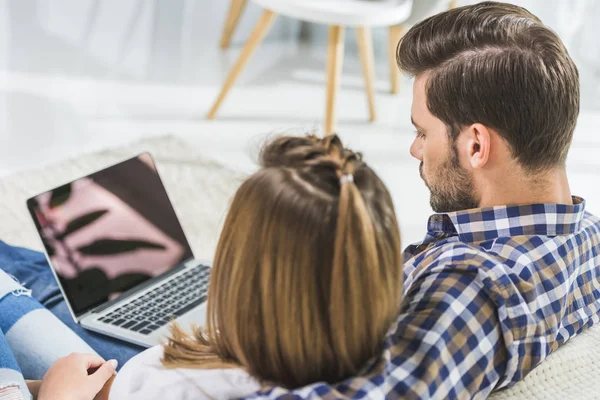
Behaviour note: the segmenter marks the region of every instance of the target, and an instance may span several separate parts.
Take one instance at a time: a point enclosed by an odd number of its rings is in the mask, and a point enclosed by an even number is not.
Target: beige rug
[[[41,250],[41,245],[27,211],[24,201],[29,197],[145,151],[150,151],[154,157],[161,175],[195,253],[198,258],[212,258],[219,231],[229,200],[244,176],[214,161],[206,160],[185,143],[171,136],[142,141],[125,147],[81,156],[41,169],[23,172],[0,179],[0,239],[12,244]],[[585,332],[565,345],[551,356],[522,381],[512,388],[495,394],[490,397],[496,400],[525,399],[555,399],[559,400],[600,399],[600,325]]]

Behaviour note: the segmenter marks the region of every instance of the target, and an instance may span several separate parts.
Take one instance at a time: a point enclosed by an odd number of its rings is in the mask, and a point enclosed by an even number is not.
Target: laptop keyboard
[[[207,298],[208,282],[210,274],[210,268],[204,265],[198,265],[156,287],[142,296],[123,305],[100,318],[99,321],[125,329],[146,335],[151,333],[204,302]]]

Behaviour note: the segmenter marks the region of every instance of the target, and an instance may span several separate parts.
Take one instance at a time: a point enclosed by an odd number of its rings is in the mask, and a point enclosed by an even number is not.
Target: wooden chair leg
[[[223,30],[220,42],[220,47],[224,49],[228,48],[242,13],[246,5],[247,0],[231,0],[230,6],[225,24]]]
[[[340,26],[329,26],[328,50],[327,69],[326,109],[325,130],[326,135],[333,134],[335,129],[335,101],[339,86],[341,76],[344,51],[344,27]]]
[[[397,64],[396,53],[397,48],[398,44],[404,33],[404,29],[402,25],[389,26],[389,62],[391,85],[391,93],[395,94],[399,93],[401,80],[401,76],[400,71]]]
[[[207,116],[207,119],[214,119],[221,104],[243,69],[246,63],[262,40],[273,22],[276,15],[275,13],[269,10],[265,10],[261,16],[257,24],[251,34],[248,41],[230,72],[213,106]]]
[[[362,68],[365,79],[365,87],[367,95],[368,104],[370,119],[372,122],[376,120],[375,100],[374,79],[374,65],[373,44],[371,30],[369,27],[359,27],[356,32],[357,34],[357,40],[360,58],[361,60]]]

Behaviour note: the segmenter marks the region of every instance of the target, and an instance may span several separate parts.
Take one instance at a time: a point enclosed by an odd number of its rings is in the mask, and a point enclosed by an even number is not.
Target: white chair
[[[415,0],[413,5],[413,0],[379,0],[375,1],[359,0],[251,0],[265,9],[225,82],[207,118],[214,119],[223,101],[247,62],[267,32],[277,14],[310,22],[325,24],[329,26],[328,54],[326,72],[327,76],[325,134],[334,133],[335,121],[335,101],[341,74],[344,49],[344,27],[357,27],[357,40],[365,82],[371,122],[376,119],[374,94],[374,74],[372,41],[370,28],[375,26],[390,26],[390,66],[392,73],[392,88],[397,88],[399,81],[398,71],[395,61],[396,46],[402,34],[402,24],[410,20],[412,23],[427,16],[428,12],[444,4],[448,4],[448,0]],[[245,1],[233,0],[232,7],[235,11],[234,15],[229,14],[224,33],[231,33],[235,27]],[[227,44],[229,39],[224,35],[221,45]]]

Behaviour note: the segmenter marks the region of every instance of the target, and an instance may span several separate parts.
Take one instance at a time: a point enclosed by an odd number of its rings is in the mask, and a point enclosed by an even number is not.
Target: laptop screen
[[[151,156],[146,153],[29,199],[27,204],[41,237],[53,267],[74,314],[80,316],[96,306],[117,298],[124,292],[193,258],[192,252],[161,180]]]

